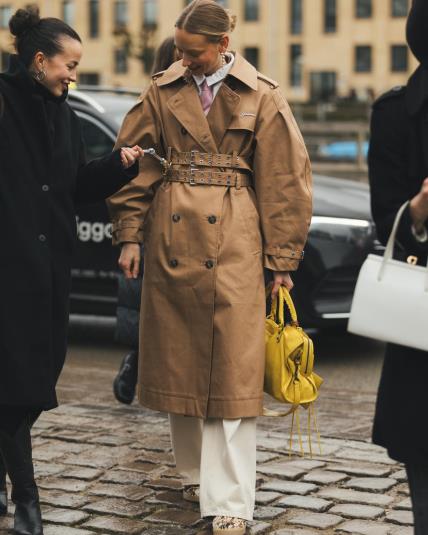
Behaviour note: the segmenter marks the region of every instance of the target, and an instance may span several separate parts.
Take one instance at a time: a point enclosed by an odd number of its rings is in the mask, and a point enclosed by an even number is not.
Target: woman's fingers
[[[281,283],[280,279],[275,279],[272,288],[271,295],[273,299],[277,296]]]
[[[118,263],[126,278],[129,279],[133,278],[137,278],[139,273],[140,257],[140,250],[138,244],[128,243],[130,244],[124,244],[122,248]]]
[[[126,169],[132,166],[138,158],[144,157],[144,153],[142,148],[137,145],[131,148],[129,147],[123,147],[121,150],[121,159],[123,167]]]
[[[284,286],[289,292],[293,287],[294,285],[289,272],[274,272],[274,280],[271,295],[273,299],[277,296],[280,286]]]

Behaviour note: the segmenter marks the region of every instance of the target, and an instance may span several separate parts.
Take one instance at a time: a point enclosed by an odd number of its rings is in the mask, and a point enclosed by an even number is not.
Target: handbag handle
[[[289,292],[284,286],[280,286],[278,293],[276,298],[272,300],[271,309],[271,315],[274,319],[278,314],[279,323],[284,326],[284,305],[286,304],[289,310],[291,318],[291,324],[295,326],[299,326],[296,310],[293,302]]]
[[[410,202],[411,201],[406,201],[399,209],[396,215],[391,233],[388,240],[383,257],[380,269],[378,275],[378,281],[381,281],[385,273],[387,262],[393,258],[394,247],[397,233],[400,221],[403,214]],[[428,260],[427,263],[427,271],[425,279],[425,286],[424,290],[428,293]]]

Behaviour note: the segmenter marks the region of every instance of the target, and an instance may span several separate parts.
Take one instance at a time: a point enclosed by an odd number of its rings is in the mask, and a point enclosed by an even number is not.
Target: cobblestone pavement
[[[210,533],[207,522],[199,520],[198,507],[182,500],[179,481],[174,470],[166,417],[138,407],[123,407],[112,402],[101,404],[67,403],[41,417],[34,428],[34,456],[46,528],[45,535],[84,535],[97,534],[206,535]],[[248,534],[305,535],[327,534],[396,535],[412,535],[412,516],[405,475],[403,467],[390,460],[383,450],[369,443],[374,395],[342,392],[324,390],[320,404],[321,454],[314,439],[314,458],[300,457],[298,439],[294,441],[291,456],[288,445],[289,419],[261,418],[258,428],[258,470],[256,519],[248,529]],[[12,516],[0,520],[0,534],[6,534],[11,525]],[[304,450],[308,451],[308,438],[304,436],[302,442]],[[306,415],[301,415],[303,429]]]

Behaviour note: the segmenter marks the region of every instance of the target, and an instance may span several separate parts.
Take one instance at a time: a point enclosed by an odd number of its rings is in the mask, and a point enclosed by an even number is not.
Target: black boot
[[[134,401],[138,372],[138,352],[134,350],[124,357],[118,373],[113,383],[114,395],[119,402],[126,404],[130,404]]]
[[[6,470],[0,450],[0,516],[3,516],[7,514],[8,505],[8,501],[6,483]]]
[[[28,417],[14,435],[8,433],[4,431],[0,431],[0,448],[2,452],[6,466],[7,472],[12,484],[12,501],[16,504],[14,520],[14,535],[43,535],[43,531],[38,491],[34,477],[34,471],[32,459],[32,451],[30,429]]]

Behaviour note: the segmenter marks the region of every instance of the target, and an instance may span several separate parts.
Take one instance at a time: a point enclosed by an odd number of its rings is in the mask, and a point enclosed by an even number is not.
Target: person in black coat
[[[371,137],[369,153],[369,175],[372,199],[372,211],[380,242],[386,244],[399,208],[405,201],[410,200],[410,204],[403,215],[397,236],[395,257],[406,262],[409,256],[417,257],[418,264],[426,266],[428,253],[428,44],[426,36],[428,25],[428,2],[424,0],[414,0],[407,24],[407,40],[420,65],[410,78],[407,85],[396,87],[381,97],[374,103],[371,124]],[[415,531],[417,535],[428,534],[428,431],[425,423],[427,400],[428,353],[411,348],[388,344],[379,388],[373,432],[373,442],[386,448],[391,457],[406,464],[415,520]]]
[[[104,158],[86,164],[78,118],[66,102],[68,84],[76,80],[76,70],[82,54],[81,39],[75,31],[59,19],[40,18],[36,7],[16,11],[9,24],[17,52],[11,59],[9,70],[0,75],[0,91],[3,111],[0,121],[0,227],[2,231],[0,267],[0,451],[4,462],[0,464],[0,514],[6,514],[5,468],[12,483],[12,499],[15,504],[15,533],[19,535],[39,535],[43,533],[37,489],[34,478],[31,448],[30,427],[41,412],[58,406],[55,387],[65,360],[69,302],[71,261],[76,237],[75,207],[79,203],[98,201],[111,195],[138,174],[138,157],[143,155],[141,147],[123,148]]]

